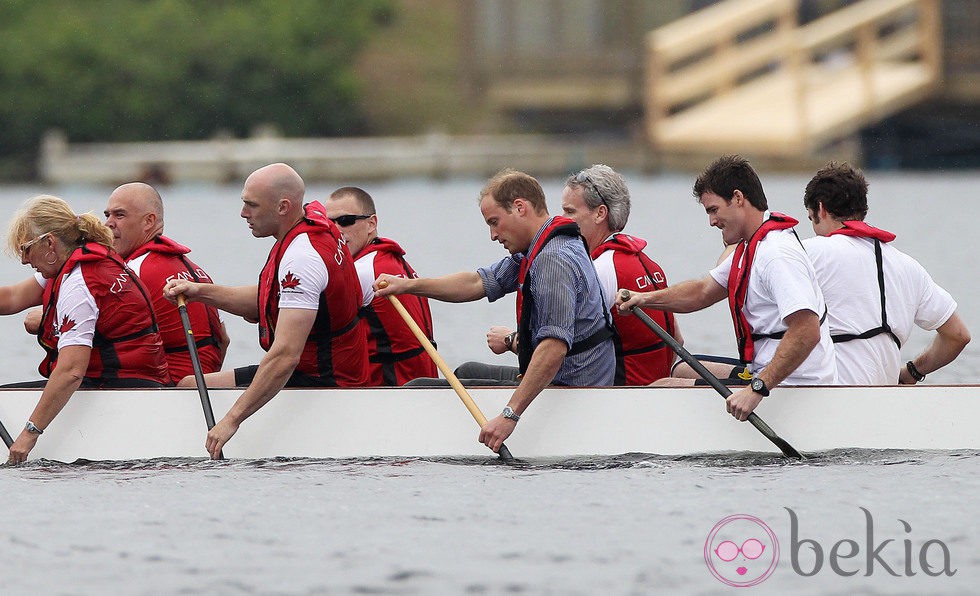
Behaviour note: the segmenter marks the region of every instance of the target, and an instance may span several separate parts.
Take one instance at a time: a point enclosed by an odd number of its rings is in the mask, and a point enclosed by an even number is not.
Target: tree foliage
[[[319,136],[360,132],[364,123],[355,106],[359,90],[352,66],[357,52],[391,8],[386,0],[84,0],[4,0],[0,5],[0,158],[32,159],[41,135],[49,128],[64,128],[71,141],[119,141],[206,138],[223,129],[243,137],[257,123],[273,123],[289,136]]]

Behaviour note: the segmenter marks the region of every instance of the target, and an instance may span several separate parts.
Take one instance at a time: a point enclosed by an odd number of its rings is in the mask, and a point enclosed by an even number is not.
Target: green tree
[[[387,0],[4,0],[0,5],[0,160],[32,165],[39,139],[48,128],[64,128],[72,141],[120,141],[206,138],[223,129],[242,137],[257,123],[274,123],[288,136],[363,133],[364,121],[356,106],[359,88],[353,69],[354,59],[370,34],[392,10]]]

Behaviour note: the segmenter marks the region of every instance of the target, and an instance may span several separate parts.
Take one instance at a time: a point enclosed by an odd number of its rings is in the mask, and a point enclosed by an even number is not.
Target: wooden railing
[[[712,126],[694,126],[694,117],[723,118],[709,107],[714,101],[723,113],[726,98],[730,108],[739,104],[731,97],[751,87],[758,91],[764,83],[780,94],[773,98],[772,110],[793,110],[788,119],[772,118],[773,128],[786,123],[782,141],[769,134],[772,151],[804,152],[833,136],[835,128],[852,129],[857,124],[877,120],[907,102],[921,98],[923,89],[937,85],[941,66],[939,0],[864,0],[798,27],[798,0],[727,0],[649,33],[647,42],[646,109],[648,133],[653,145],[667,151],[696,144],[699,140],[678,138],[685,130],[670,122],[686,117],[689,130],[710,130]],[[836,114],[828,108],[826,88],[839,84],[842,96]],[[890,83],[888,71],[914,65],[921,66],[922,77],[895,76]],[[728,119],[759,116],[758,109],[750,114],[727,113]],[[707,147],[713,149],[710,139],[702,139]],[[791,96],[785,96],[787,79]]]

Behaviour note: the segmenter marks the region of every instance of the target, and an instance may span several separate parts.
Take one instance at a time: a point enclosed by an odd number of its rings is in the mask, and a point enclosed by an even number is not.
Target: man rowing
[[[737,242],[737,249],[703,278],[684,282],[662,290],[632,294],[628,301],[616,300],[622,313],[636,306],[647,306],[675,312],[697,312],[728,297],[740,358],[735,362],[705,362],[706,366],[729,384],[751,383],[727,397],[728,412],[743,422],[773,387],[782,383],[807,385],[835,383],[837,374],[833,348],[825,316],[826,308],[813,268],[794,229],[797,220],[770,210],[761,182],[748,161],[738,156],[723,156],[709,165],[695,182],[694,193],[708,215],[710,225],[720,229],[726,246]],[[673,379],[672,384],[695,384],[695,379]],[[738,376],[746,370],[751,376],[742,382]]]
[[[113,232],[115,249],[139,277],[149,291],[165,348],[169,370],[174,383],[194,374],[183,327],[177,307],[163,296],[163,288],[168,281],[176,278],[187,279],[202,283],[212,283],[211,279],[203,269],[187,257],[190,249],[163,235],[164,225],[163,203],[159,194],[152,186],[139,182],[120,185],[109,196],[105,210],[106,226]],[[187,310],[203,373],[220,371],[229,340],[215,307],[198,303],[187,304]]]
[[[340,229],[354,258],[363,296],[361,312],[361,324],[367,332],[370,364],[371,386],[397,386],[419,377],[435,377],[439,374],[435,364],[387,298],[375,295],[372,284],[381,273],[412,278],[419,277],[404,257],[405,251],[393,240],[380,236],[378,232],[378,216],[373,198],[363,189],[355,187],[343,187],[334,191],[324,205],[327,215]],[[423,297],[407,296],[401,300],[405,308],[430,340],[434,341],[432,318],[427,299]]]
[[[845,163],[831,162],[815,174],[805,188],[804,204],[817,237],[804,240],[803,244],[812,262],[827,304],[830,332],[835,345],[839,382],[854,385],[914,384],[924,379],[926,375],[952,362],[971,340],[970,333],[957,312],[957,304],[948,292],[939,286],[917,261],[894,247],[895,234],[866,224],[868,184],[862,172]],[[926,350],[902,365],[900,352],[915,326],[937,333]]]
[[[578,224],[589,249],[602,289],[606,308],[612,312],[617,334],[615,339],[617,362],[616,385],[646,385],[669,375],[675,356],[672,350],[649,331],[637,317],[626,317],[613,308],[618,288],[640,291],[667,287],[667,279],[660,265],[645,254],[646,241],[622,232],[628,221],[631,205],[629,191],[623,177],[609,166],[597,164],[567,178],[562,194],[562,208],[564,215]],[[516,353],[520,340],[519,335],[506,326],[493,326],[487,334],[489,349],[498,354],[511,351]],[[503,372],[479,363],[465,363],[456,372],[458,376],[503,378]],[[674,315],[660,310],[644,309],[654,320],[677,340],[683,343]]]
[[[252,235],[258,238],[273,236],[276,241],[260,274],[258,285],[235,287],[198,283],[183,279],[170,279],[163,292],[172,301],[181,293],[190,301],[203,302],[259,324],[259,343],[266,352],[260,364],[204,375],[209,387],[247,387],[225,416],[208,433],[206,447],[213,458],[218,458],[224,444],[236,433],[241,423],[274,397],[284,387],[358,387],[368,384],[368,359],[366,334],[357,321],[362,296],[353,260],[339,229],[327,218],[323,206],[316,201],[304,206],[305,185],[298,173],[286,164],[278,163],[259,168],[247,178],[243,189],[241,217],[247,221]],[[181,386],[194,386],[193,377],[182,380]]]
[[[506,408],[481,429],[479,440],[495,451],[514,430],[519,418],[547,385],[612,385],[615,374],[615,355],[610,317],[603,305],[602,291],[578,225],[563,216],[549,216],[543,190],[537,180],[525,173],[508,169],[500,172],[489,180],[480,193],[480,209],[489,228],[491,240],[501,243],[511,255],[489,266],[436,278],[410,278],[381,275],[373,287],[379,295],[414,294],[449,302],[469,302],[486,297],[492,302],[512,292],[518,292],[517,307],[518,330],[522,338],[518,353],[521,378]]]

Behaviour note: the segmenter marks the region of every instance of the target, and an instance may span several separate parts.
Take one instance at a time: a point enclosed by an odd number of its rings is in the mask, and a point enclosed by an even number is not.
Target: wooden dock
[[[240,182],[258,167],[279,161],[291,164],[308,180],[351,181],[386,179],[402,177],[486,177],[506,167],[524,170],[536,176],[564,176],[595,163],[613,163],[624,169],[645,169],[646,154],[641,143],[625,139],[530,135],[456,136],[437,134],[409,137],[335,138],[286,138],[267,134],[246,139],[223,139],[134,143],[97,143],[69,144],[61,131],[51,131],[42,142],[39,171],[45,183],[119,183],[135,180],[162,183],[193,180],[221,183]]]
[[[735,152],[753,156],[802,158],[866,126],[923,100],[938,88],[941,66],[939,0],[863,0],[804,25],[797,26],[798,0],[727,0],[652,31],[648,39],[646,118],[648,137],[657,153],[683,155]]]

